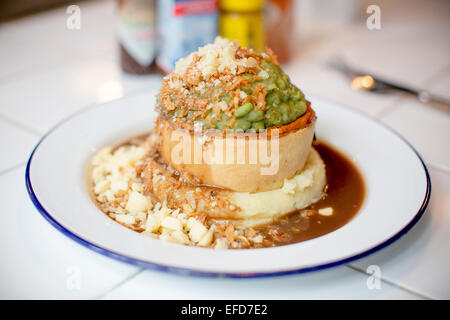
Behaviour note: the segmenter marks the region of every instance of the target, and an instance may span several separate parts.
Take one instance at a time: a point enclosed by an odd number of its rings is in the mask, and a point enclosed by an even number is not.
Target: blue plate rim
[[[361,253],[343,259],[315,266],[276,272],[248,273],[224,273],[201,271],[184,268],[175,267],[142,260],[134,258],[109,250],[85,240],[63,226],[55,219],[51,215],[43,206],[39,201],[33,189],[30,176],[30,168],[33,157],[38,148],[45,139],[54,131],[59,127],[73,118],[86,112],[105,105],[106,104],[100,104],[96,106],[84,108],[62,120],[46,133],[39,141],[34,148],[27,162],[25,173],[25,182],[28,194],[32,202],[40,214],[55,228],[70,239],[87,248],[110,258],[136,266],[140,268],[191,276],[206,277],[249,278],[271,277],[304,273],[332,268],[344,264],[363,258],[388,246],[403,236],[418,222],[425,212],[430,200],[431,192],[431,181],[429,172],[422,158],[415,148],[401,135],[396,131],[382,122],[369,116],[361,111],[356,110],[350,107],[327,100],[319,97],[319,99],[346,109],[351,112],[356,113],[371,121],[375,122],[391,132],[398,137],[416,154],[422,165],[426,176],[427,186],[424,199],[418,211],[412,220],[402,229],[390,238],[379,244]],[[126,98],[112,101],[115,102],[126,99]]]

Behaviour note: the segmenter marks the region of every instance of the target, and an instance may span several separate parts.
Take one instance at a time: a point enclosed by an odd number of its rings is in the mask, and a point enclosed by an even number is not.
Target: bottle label
[[[137,63],[143,67],[148,67],[154,60],[156,52],[156,30],[155,25],[156,23],[154,1],[134,0],[129,0],[122,3],[120,10],[119,17],[118,34],[120,42],[127,52]]]
[[[166,0],[158,2],[158,31],[160,39],[158,48],[157,65],[166,72],[170,72],[174,70],[176,61],[186,56],[200,47],[213,42],[217,34],[218,11],[217,2],[210,0]]]
[[[209,14],[217,12],[217,4],[215,0],[197,0],[195,1],[175,1],[173,11],[173,15],[176,16],[190,15]]]

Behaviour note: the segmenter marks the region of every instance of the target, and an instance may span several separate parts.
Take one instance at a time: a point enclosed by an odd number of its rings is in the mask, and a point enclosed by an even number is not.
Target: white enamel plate
[[[367,194],[362,209],[350,222],[333,232],[308,241],[274,248],[234,250],[218,250],[170,244],[136,233],[111,220],[96,207],[88,195],[84,179],[87,162],[96,150],[102,147],[151,130],[156,116],[152,103],[146,99],[125,99],[83,110],[60,123],[41,140],[32,153],[27,166],[26,181],[29,194],[38,211],[56,228],[77,242],[104,255],[145,268],[197,275],[224,275],[238,277],[267,276],[311,271],[334,266],[360,258],[376,251],[395,241],[404,234],[420,219],[428,203],[431,190],[430,180],[426,167],[417,152],[400,136],[380,123],[350,109],[323,100],[313,99],[311,103],[318,116],[316,134],[318,138],[332,145],[352,159],[360,170],[367,186]]]

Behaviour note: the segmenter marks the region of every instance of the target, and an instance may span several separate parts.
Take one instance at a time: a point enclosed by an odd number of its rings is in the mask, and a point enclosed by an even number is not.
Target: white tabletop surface
[[[359,110],[385,123],[400,133],[421,153],[431,174],[432,184],[431,202],[424,216],[412,230],[395,243],[368,257],[350,264],[318,272],[262,279],[195,278],[145,270],[113,260],[93,252],[62,235],[42,218],[29,200],[24,183],[24,169],[31,150],[43,134],[59,121],[80,109],[117,99],[143,95],[152,100],[161,80],[161,75],[133,76],[121,73],[115,35],[115,1],[81,2],[81,30],[67,30],[65,7],[0,24],[0,213],[2,220],[0,227],[0,298],[155,299],[392,299],[450,299],[450,293],[450,126],[450,115],[404,96],[374,94],[354,91],[342,76],[324,65],[326,60],[339,53],[354,65],[406,84],[416,86],[450,98],[450,6],[448,1],[419,2],[410,0],[409,5],[399,8],[382,8],[381,30],[370,31],[363,24],[346,26],[326,34],[305,35],[296,45],[296,56],[285,68],[290,77],[307,95],[323,97]],[[378,266],[382,279],[379,288],[373,286],[367,268],[373,265]]]

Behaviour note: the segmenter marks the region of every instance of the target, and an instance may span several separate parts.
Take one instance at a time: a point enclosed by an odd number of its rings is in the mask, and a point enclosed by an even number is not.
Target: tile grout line
[[[129,281],[130,281],[143,272],[146,269],[139,269],[139,270],[122,280],[120,281],[105,292],[101,294],[96,297],[92,298],[92,300],[100,300],[110,293],[117,289]]]
[[[403,286],[404,285],[397,284],[387,279],[382,277],[383,278],[380,278],[381,281],[386,283],[387,284],[400,289],[414,295],[419,297],[425,300],[435,300],[435,299],[413,290]],[[360,269],[349,264],[345,266],[357,272],[370,276],[371,274],[368,273],[363,270]]]
[[[0,121],[2,120],[11,125],[18,128],[23,130],[37,137],[42,138],[45,134],[30,126],[26,124],[9,117],[2,113],[0,113]],[[112,100],[104,103],[111,103],[118,100],[127,99],[140,94],[146,90],[156,89],[156,86],[149,87],[141,88],[130,92],[122,97],[118,99]],[[15,170],[16,169],[27,164],[28,158],[24,161],[19,163],[6,168],[7,169],[0,170],[0,176],[1,176]],[[79,109],[89,108],[94,106],[99,105],[99,103],[91,103]]]
[[[403,104],[405,97],[398,94],[394,101],[388,104],[373,115],[373,117],[379,121],[382,121],[383,118],[388,115],[394,112],[403,107],[402,103]]]
[[[42,138],[45,134],[30,126],[26,124],[16,120],[9,117],[4,114],[0,113],[0,120],[2,120],[9,124],[25,131],[40,138]],[[142,88],[132,91],[120,98],[103,103],[101,104],[111,103],[118,100],[127,99],[140,94],[146,90],[156,89],[157,86],[150,86],[148,87]],[[0,170],[0,176],[8,173],[18,168],[27,164],[28,158],[24,161],[19,163],[6,168],[7,169]],[[79,109],[79,110],[99,105],[99,103],[91,103]],[[66,118],[63,119],[62,121]],[[58,123],[61,121],[57,122]]]
[[[442,167],[438,165],[433,164],[427,161],[425,161],[426,165],[432,169],[441,172],[439,173],[450,174],[450,170],[444,167]]]
[[[55,123],[58,124],[62,121],[81,110],[103,104],[113,103],[112,102],[130,98],[138,95],[142,93],[146,90],[152,90],[157,88],[159,86],[150,86],[133,90],[127,94],[119,98],[102,103],[94,102],[83,106],[76,111],[64,117],[60,120]],[[8,116],[4,113],[0,112],[0,120],[3,120],[8,123],[12,125],[22,129],[30,133],[39,137],[41,137],[46,134],[32,127],[27,124],[14,119]],[[48,132],[49,128],[46,132]],[[50,127],[53,128],[54,126]]]
[[[427,85],[431,84],[446,76],[448,71],[449,73],[450,71],[450,63],[448,63],[445,67],[438,71],[423,82],[425,83],[423,84]]]
[[[411,99],[415,99],[412,97],[407,95],[403,95],[399,94],[397,98],[391,103],[374,114],[374,117],[380,120],[400,108],[404,107],[404,103]],[[419,87],[424,87],[429,86],[435,83],[440,79],[446,75],[450,70],[450,64],[449,64],[429,77],[424,81],[423,81]],[[399,104],[399,107],[395,106],[395,104]],[[428,92],[431,90],[424,90]],[[432,107],[431,105],[427,107]]]
[[[114,291],[125,284],[133,279],[146,270],[147,269],[140,269],[131,275],[127,277],[115,285],[105,292],[96,297],[93,298],[93,300],[100,300],[110,293]],[[381,281],[393,287],[399,288],[399,289],[407,292],[422,299],[427,300],[436,300],[428,296],[417,292],[413,290],[403,286],[390,281],[384,278],[381,278]],[[345,266],[352,270],[365,275],[371,275],[364,271],[349,264]]]
[[[109,59],[113,62],[118,63],[120,62],[118,58],[114,56],[109,58],[107,51],[103,52],[84,57],[82,56],[71,56],[66,60],[58,62],[54,64],[50,64],[43,66],[32,68],[31,67],[27,69],[1,76],[0,79],[0,86],[4,86],[4,83],[9,83],[13,81],[19,81],[31,76],[37,75],[42,73],[55,71],[57,69],[66,67],[74,64],[79,63],[84,60],[98,59],[101,58]]]
[[[23,162],[22,162],[13,166],[0,171],[0,176],[1,176],[17,169],[21,167],[26,165],[27,161]]]
[[[374,114],[366,113],[366,116],[382,123],[397,132],[395,128],[383,121],[383,117],[398,109],[402,108],[403,106],[396,107],[391,104],[396,103],[402,103],[405,97],[398,97],[394,102],[390,103],[384,107],[377,113]],[[430,162],[424,159],[425,164],[433,169],[442,172],[440,173],[450,174],[450,169]],[[341,104],[333,100],[327,98],[323,96],[317,95],[316,97],[320,99],[327,99],[334,103]],[[354,108],[349,105],[345,107],[355,110]],[[400,134],[402,137],[404,136]]]
[[[24,130],[29,133],[39,137],[43,137],[43,133],[42,133],[36,129],[12,118],[11,118],[3,113],[0,113],[0,119],[8,123],[9,124]]]

